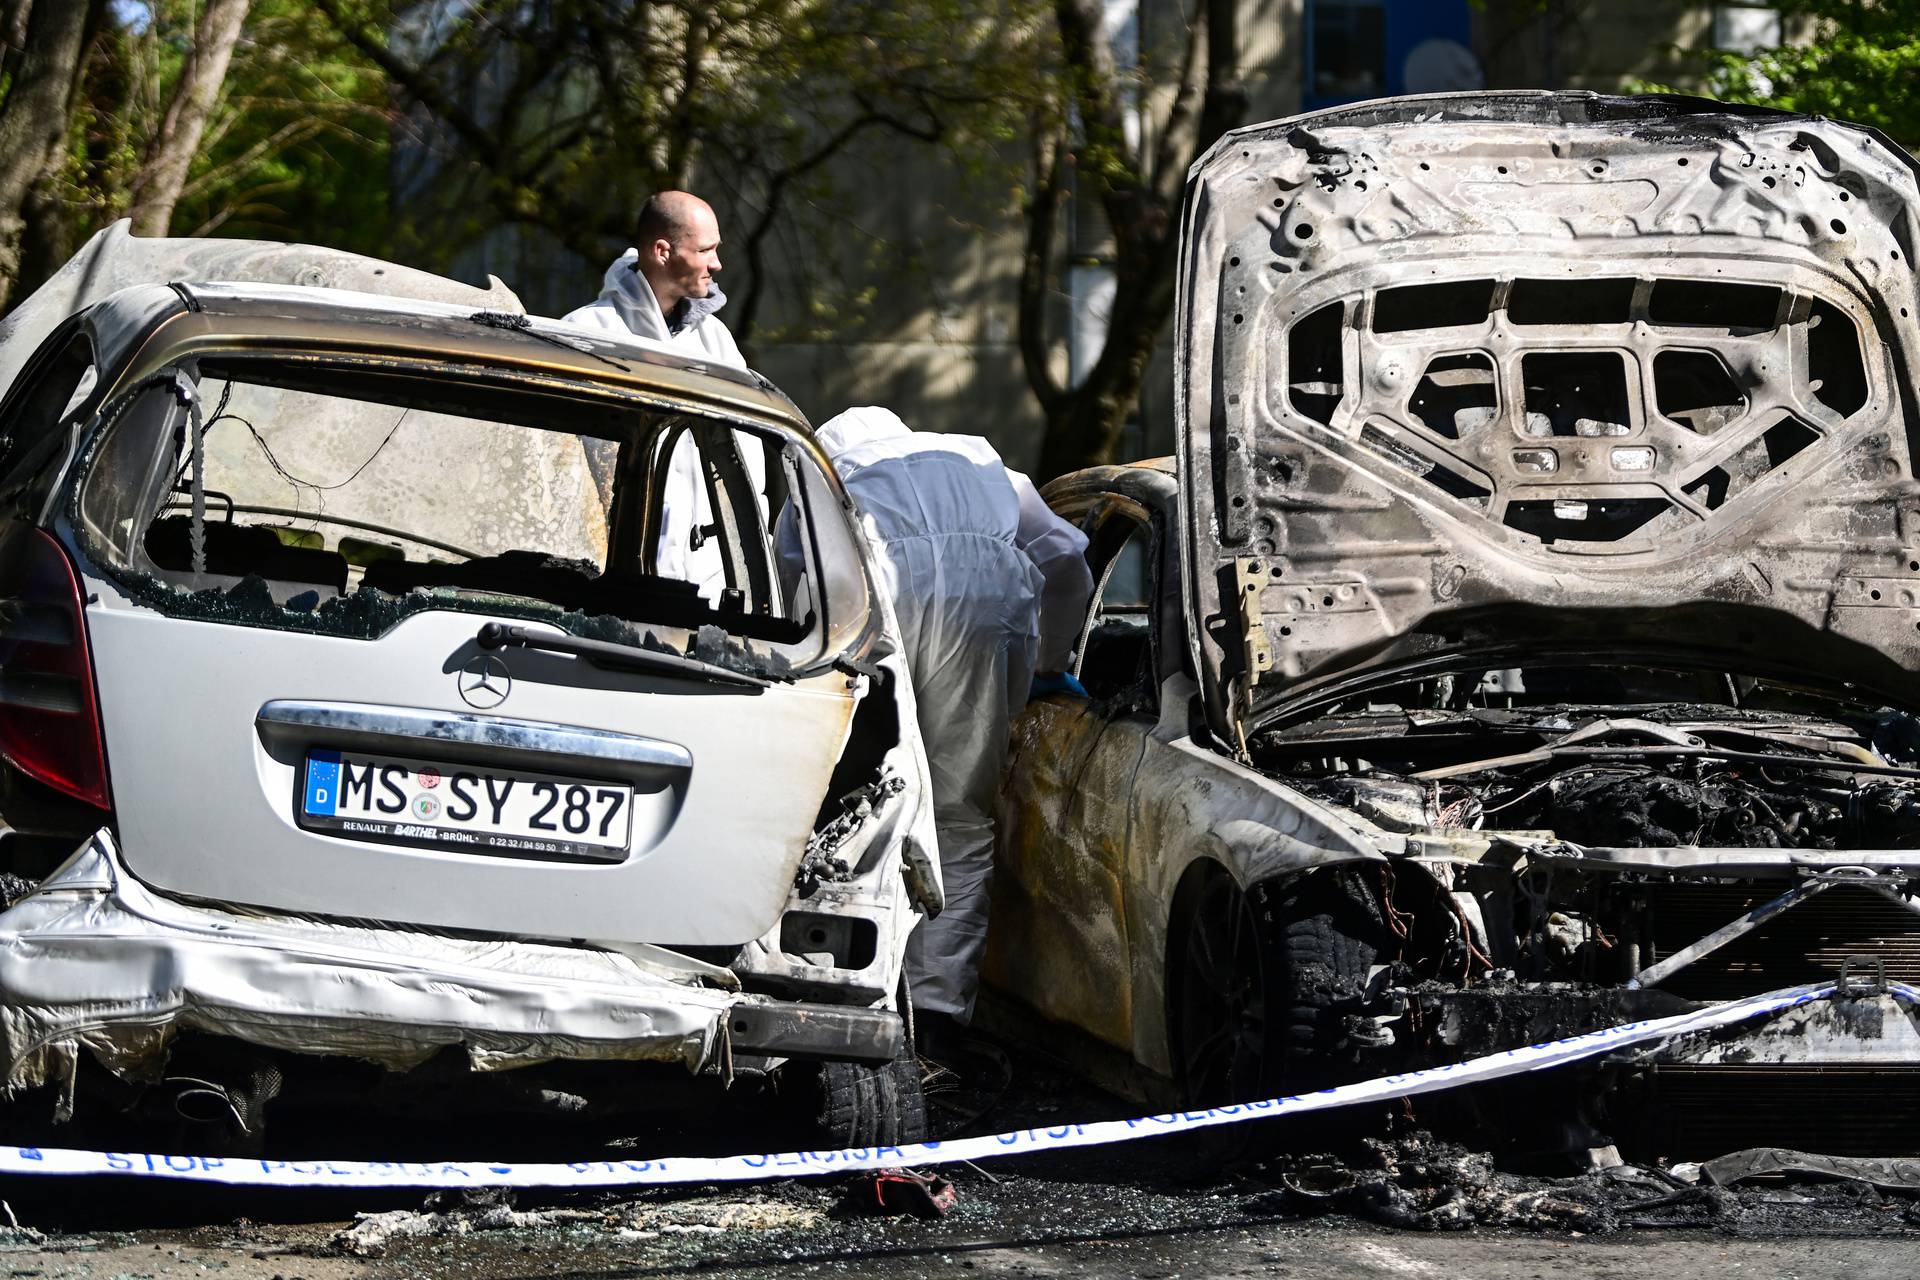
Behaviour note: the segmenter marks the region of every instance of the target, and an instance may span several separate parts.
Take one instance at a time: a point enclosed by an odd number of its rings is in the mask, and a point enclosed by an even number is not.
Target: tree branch
[[[1117,76],[1104,27],[1102,6],[1095,0],[1055,0],[1055,12],[1063,49],[1068,89],[1081,120],[1088,147],[1110,152],[1114,161],[1137,173],[1138,167],[1128,144],[1116,88]]]
[[[0,110],[0,306],[5,306],[18,279],[20,240],[24,225],[21,214],[31,188],[44,176],[68,130],[84,52],[104,7],[104,0],[43,0],[33,5],[26,19],[25,45]]]
[[[865,129],[882,124],[912,133],[907,125],[878,111],[868,109],[847,122],[810,153],[773,175],[759,217],[745,239],[745,249],[750,269],[749,286],[736,312],[738,341],[747,342],[753,330],[765,276],[763,256],[765,239],[774,226],[788,189],[793,181],[815,170],[840,153]]]
[[[157,236],[167,234],[193,158],[197,154],[252,0],[209,0],[195,29],[192,45],[157,134],[151,139],[146,156],[131,184],[129,212],[135,234]]]
[[[1058,235],[1058,220],[1064,193],[1065,141],[1063,124],[1051,131],[1035,130],[1034,190],[1022,210],[1026,233],[1018,287],[1017,337],[1025,375],[1043,411],[1050,419],[1058,412],[1066,393],[1054,374],[1051,345],[1047,334],[1046,303],[1055,275],[1054,248]]]
[[[258,141],[232,159],[205,171],[184,185],[178,195],[181,200],[196,198],[220,183],[260,162],[316,135],[328,127],[328,122],[313,117],[287,122],[269,136]]]
[[[1223,134],[1243,122],[1248,104],[1248,93],[1240,73],[1238,32],[1239,10],[1234,0],[1206,0],[1208,48],[1206,89],[1191,157],[1195,160]],[[1188,165],[1181,165],[1183,175]]]
[[[314,4],[347,42],[371,61],[411,98],[452,131],[482,163],[492,167],[503,160],[501,142],[445,92],[440,83],[431,73],[394,55],[384,41],[344,14],[339,0],[313,0]]]
[[[1147,177],[1156,198],[1168,203],[1178,198],[1188,165],[1179,163],[1182,156],[1192,157],[1191,129],[1205,91],[1205,80],[1213,71],[1212,58],[1201,59],[1202,38],[1212,27],[1203,8],[1200,21],[1189,27],[1183,55],[1179,85],[1159,134]]]

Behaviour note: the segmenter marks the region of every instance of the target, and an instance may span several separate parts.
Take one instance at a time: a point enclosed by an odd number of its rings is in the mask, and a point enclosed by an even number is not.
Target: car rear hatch
[[[182,895],[269,909],[517,935],[688,946],[742,944],[769,929],[786,899],[850,720],[854,683],[831,663],[867,634],[866,578],[836,491],[788,416],[727,416],[633,380],[596,383],[543,367],[419,355],[445,341],[406,317],[336,316],[323,342],[311,322],[244,314],[184,316],[162,329],[82,456],[68,517],[92,597],[87,608],[117,829],[128,868],[150,885]],[[724,587],[704,598],[696,584],[655,573],[669,457],[697,455],[709,522],[693,534],[725,560]],[[497,337],[475,325],[474,350]]]
[[[1920,504],[1913,502],[1914,174],[1911,160],[1873,130],[1689,100],[1507,92],[1394,100],[1319,113],[1230,133],[1195,167],[1189,186],[1179,292],[1178,425],[1188,528],[1188,604],[1214,723],[1231,737],[1279,703],[1385,666],[1457,654],[1675,656],[1708,668],[1788,676],[1823,670],[1910,705],[1920,688]]]

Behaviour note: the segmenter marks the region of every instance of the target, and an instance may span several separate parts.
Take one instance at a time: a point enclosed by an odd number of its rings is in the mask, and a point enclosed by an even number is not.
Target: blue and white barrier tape
[[[620,1187],[764,1180],[965,1161],[1114,1143],[1433,1092],[1560,1066],[1640,1043],[1727,1026],[1833,996],[1834,983],[1785,989],[1682,1014],[1632,1023],[1452,1064],[1325,1089],[1314,1093],[1198,1111],[1015,1131],[954,1140],[830,1151],[565,1163],[290,1161],[179,1156],[0,1146],[0,1174],[124,1175],[231,1184],[297,1188],[432,1187]],[[1889,982],[1887,990],[1902,1000],[1920,1004],[1920,988]]]

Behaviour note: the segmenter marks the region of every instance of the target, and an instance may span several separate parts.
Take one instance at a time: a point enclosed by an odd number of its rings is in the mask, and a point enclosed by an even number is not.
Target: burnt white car
[[[1040,699],[1018,723],[1004,790],[987,978],[1021,1008],[1077,1030],[1081,1061],[1130,1091],[1203,1103],[1289,1092],[1843,975],[1854,994],[1729,1031],[1611,1056],[1583,1092],[1563,1073],[1536,1087],[1578,1111],[1514,1107],[1498,1119],[1542,1120],[1527,1139],[1604,1147],[1603,1133],[1655,1153],[1722,1150],[1736,1128],[1782,1146],[1907,1154],[1920,1051],[1914,1017],[1881,984],[1920,978],[1920,528],[1915,162],[1876,132],[1835,122],[1677,99],[1495,92],[1364,103],[1226,135],[1190,175],[1179,287],[1178,459],[1076,473],[1047,488],[1055,510],[1083,524],[1100,592],[1078,658],[1091,699]]]
[[[917,1137],[923,1108],[905,1026],[900,959],[913,924],[940,905],[923,755],[889,610],[876,593],[846,497],[795,407],[763,378],[521,315],[513,296],[302,245],[137,240],[113,228],[7,321],[0,416],[0,798],[9,906],[0,916],[0,1071],[10,1092],[45,1098],[57,1116],[105,1116],[131,1105],[208,1122],[206,1143],[257,1141],[268,1109],[390,1093],[447,1098],[512,1067],[483,1105],[673,1107],[760,1078],[812,1103],[834,1143]],[[691,447],[705,500],[687,552],[718,558],[715,589],[658,572],[670,460]]]

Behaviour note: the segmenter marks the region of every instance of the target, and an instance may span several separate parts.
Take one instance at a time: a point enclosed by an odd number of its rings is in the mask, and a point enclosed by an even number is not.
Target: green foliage
[[[1811,40],[1748,54],[1718,50],[1706,56],[1705,93],[1722,100],[1759,104],[1854,121],[1879,128],[1910,148],[1920,143],[1920,26],[1920,0],[1791,0],[1781,6],[1789,32],[1797,24],[1811,24]]]
[[[386,238],[387,92],[383,76],[301,0],[255,0],[171,227],[175,235],[209,234],[318,242],[349,249],[378,250]],[[89,234],[125,214],[133,179],[162,123],[191,44],[200,6],[188,0],[152,0],[148,4],[114,3],[90,53],[75,109],[67,163],[48,183],[48,212],[59,221],[56,250],[70,251]]]
[[[391,117],[385,78],[302,0],[255,0],[243,42],[230,69],[222,110],[208,131],[174,220],[174,233],[313,241],[360,252],[380,253],[388,238],[387,177]]]
[[[860,273],[858,260],[887,248],[843,229],[877,196],[892,196],[885,159],[900,145],[937,148],[957,173],[1006,173],[990,162],[1022,130],[1035,30],[1041,23],[1038,0],[901,0],[897,3],[797,0],[472,0],[452,5],[391,0],[316,0],[335,28],[384,70],[411,127],[394,145],[395,251],[420,265],[444,269],[477,251],[513,274],[531,305],[552,307],[537,278],[555,243],[593,264],[629,243],[636,208],[647,192],[693,186],[720,206],[732,261],[742,262],[745,288],[728,311],[736,333],[752,327],[767,262],[774,257],[836,301],[843,324],[860,296],[833,284]]]

